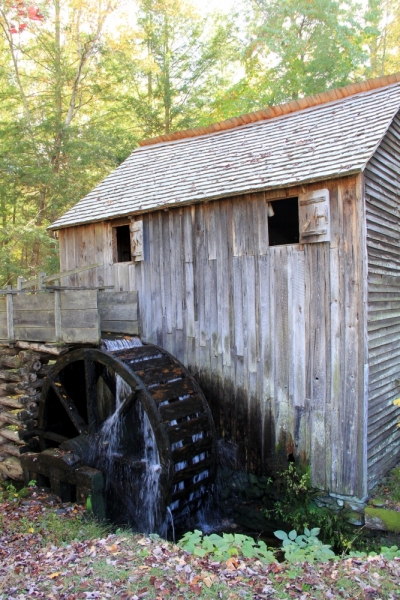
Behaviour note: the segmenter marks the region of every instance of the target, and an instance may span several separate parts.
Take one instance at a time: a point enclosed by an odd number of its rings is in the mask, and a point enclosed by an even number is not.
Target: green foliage
[[[251,72],[261,73],[261,82],[269,92],[270,100],[274,103],[289,99],[317,93],[329,88],[344,85],[351,81],[357,68],[363,64],[366,58],[363,48],[362,26],[360,24],[360,9],[353,1],[345,4],[332,0],[257,0],[256,25],[253,30],[253,38],[248,49]]]
[[[304,527],[304,534],[298,535],[296,530],[289,531],[289,534],[280,530],[274,532],[275,536],[282,541],[282,547],[286,561],[293,563],[306,561],[311,562],[315,560],[321,562],[326,562],[336,556],[329,546],[324,544],[317,537],[320,532],[320,528],[314,528],[310,530]]]
[[[395,545],[390,547],[382,546],[378,553],[374,552],[351,551],[348,556],[354,558],[359,558],[363,559],[369,556],[377,556],[381,555],[388,560],[392,560],[396,558],[400,558],[400,549]]]
[[[187,532],[178,543],[184,550],[197,556],[203,557],[209,555],[218,560],[227,560],[234,556],[242,556],[245,558],[256,558],[261,561],[267,563],[274,562],[275,558],[273,552],[269,550],[263,541],[259,541],[255,542],[253,538],[240,534],[229,534],[225,533],[221,536],[217,534],[205,535],[199,530],[194,530],[194,532]]]
[[[92,514],[93,513],[92,502],[91,495],[88,495],[87,499],[86,500],[86,510],[88,514]]]
[[[389,477],[388,481],[386,481],[384,487],[386,491],[386,495],[396,502],[400,502],[400,467],[397,467],[391,471]]]
[[[312,501],[316,491],[311,486],[310,472],[301,469],[290,463],[287,469],[279,472],[274,483],[275,495],[277,499],[274,503],[273,508],[265,511],[267,518],[280,522],[296,530],[313,526],[319,528],[322,540],[333,547],[336,553],[341,554],[350,550],[359,542],[359,536],[354,533],[354,528],[343,519],[340,514],[324,508],[320,508]]]
[[[12,483],[2,482],[0,485],[0,501],[7,501],[14,500],[19,497],[18,496],[17,490],[16,488]]]

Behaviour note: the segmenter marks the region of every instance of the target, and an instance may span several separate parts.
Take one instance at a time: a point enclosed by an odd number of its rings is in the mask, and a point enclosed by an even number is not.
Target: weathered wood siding
[[[266,472],[273,464],[275,456],[293,454],[296,458],[310,461],[314,486],[338,493],[361,496],[365,494],[364,433],[364,326],[363,282],[364,278],[363,213],[360,178],[354,177],[272,192],[260,193],[143,214],[143,261],[112,266],[111,225],[102,223],[60,230],[61,270],[69,269],[104,259],[106,267],[96,273],[79,275],[75,284],[117,283],[119,290],[137,289],[139,293],[139,321],[143,339],[163,346],[195,373],[211,405],[219,433],[240,444],[243,463],[249,469]],[[326,187],[330,189],[332,242],[268,248],[267,201]]]
[[[370,488],[400,459],[400,430],[397,424],[400,409],[393,404],[393,400],[400,396],[400,175],[399,171],[400,157],[400,120],[397,116],[370,162],[365,172],[365,186],[367,221],[368,283],[369,398],[368,413],[368,479]]]

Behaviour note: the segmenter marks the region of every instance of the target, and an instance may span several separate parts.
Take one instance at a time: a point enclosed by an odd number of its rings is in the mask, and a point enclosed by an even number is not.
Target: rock
[[[389,531],[396,533],[400,533],[400,512],[392,510],[388,510],[383,508],[379,508],[367,507],[365,510],[365,524],[367,528],[376,530]]]
[[[353,501],[346,500],[344,503],[344,508],[348,510],[356,512],[363,513],[366,506],[366,503],[356,501],[352,500]]]
[[[374,516],[366,514],[365,517],[365,526],[369,529],[374,530],[387,531],[387,528],[384,522],[378,516]]]
[[[316,496],[311,500],[321,509],[327,509],[337,514],[338,513],[342,510],[341,506],[338,503],[336,499],[332,498],[329,496]]]
[[[345,521],[350,524],[356,526],[360,526],[364,525],[365,519],[363,515],[360,512],[348,510],[342,511],[342,515]]]

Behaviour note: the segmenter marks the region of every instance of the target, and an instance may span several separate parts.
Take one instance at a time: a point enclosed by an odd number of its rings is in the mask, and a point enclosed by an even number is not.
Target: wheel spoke
[[[133,390],[123,402],[120,408],[120,409],[119,413],[121,418],[124,417],[129,410],[132,406],[137,400],[140,393],[140,390]]]
[[[109,390],[114,397],[115,399],[116,391],[116,386],[115,375],[113,378],[110,374],[107,368],[106,367],[101,375],[102,378],[104,382],[107,386]]]
[[[53,378],[53,377],[50,373],[48,376],[50,380],[52,389],[53,389],[62,404],[75,427],[80,434],[88,434],[88,429],[87,425],[79,413],[73,400],[71,399],[62,383],[59,380],[58,376]]]
[[[89,357],[85,355],[84,363],[85,373],[85,378],[86,396],[89,432],[92,433],[95,429],[99,421],[97,390],[97,372],[96,365]]]

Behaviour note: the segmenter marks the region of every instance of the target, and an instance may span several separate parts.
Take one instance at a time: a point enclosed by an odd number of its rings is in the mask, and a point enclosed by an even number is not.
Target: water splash
[[[160,520],[160,501],[161,497],[160,484],[161,467],[157,445],[154,433],[147,415],[140,404],[139,408],[144,444],[144,457],[146,464],[146,468],[141,478],[137,517],[138,522],[142,523],[146,533],[155,531]]]
[[[160,510],[161,499],[160,484],[161,466],[155,436],[148,417],[139,400],[134,406],[132,418],[135,424],[135,440],[136,454],[132,455],[132,439],[127,433],[126,419],[120,414],[125,401],[132,393],[132,388],[116,373],[115,409],[102,425],[100,430],[91,440],[91,451],[90,464],[101,470],[106,475],[105,486],[106,501],[112,512],[118,515],[119,522],[124,522],[131,525],[141,532],[148,533],[157,531],[161,519]]]

